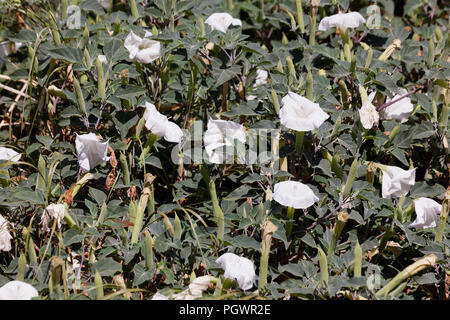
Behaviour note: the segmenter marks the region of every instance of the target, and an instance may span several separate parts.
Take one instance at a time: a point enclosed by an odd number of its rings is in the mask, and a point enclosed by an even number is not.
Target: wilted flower
[[[214,120],[210,119],[208,122],[208,128],[205,133],[204,138],[204,143],[207,154],[211,163],[217,163],[215,164],[224,163],[224,159],[228,159],[229,155],[226,154],[223,150],[224,146],[233,146],[234,139],[236,139],[242,143],[246,143],[246,136],[245,131],[243,126],[237,123],[232,121],[218,120]]]
[[[413,222],[408,226],[418,229],[422,229],[436,227],[437,223],[439,219],[439,214],[442,209],[442,205],[433,200],[429,198],[422,197],[414,200],[414,205],[416,214],[416,218],[414,222]]]
[[[144,114],[145,123],[145,127],[157,136],[162,137],[167,141],[177,143],[181,142],[182,136],[183,138],[183,133],[180,127],[176,123],[169,121],[167,117],[163,115],[158,111],[154,105],[146,101],[145,104],[146,110]]]
[[[338,27],[344,31],[348,28],[355,28],[366,21],[362,15],[357,12],[351,12],[349,13],[341,14],[337,14],[327,17],[323,18],[320,22],[318,29],[320,31],[326,31],[334,27]]]
[[[29,284],[21,281],[14,280],[7,283],[0,288],[0,300],[30,300],[34,297],[36,297],[39,295],[37,290]]]
[[[0,251],[10,251],[11,249],[11,241],[12,237],[9,232],[8,227],[8,222],[4,217],[0,215]]]
[[[61,228],[62,222],[66,213],[66,206],[63,204],[50,204],[44,211],[42,216],[41,218],[41,222],[44,233],[45,232],[49,231],[48,225],[49,217],[55,218],[57,220],[57,224],[58,228]]]
[[[101,143],[97,137],[94,133],[88,133],[90,134],[77,135],[75,141],[78,158],[78,162],[82,171],[86,172],[90,170],[100,164],[104,163],[110,159],[106,156],[108,149],[108,141]]]
[[[144,39],[136,35],[131,31],[130,32],[125,40],[124,46],[129,52],[129,59],[136,61],[140,63],[146,64],[150,63],[160,57],[160,42],[153,40],[144,38]]]
[[[277,202],[285,206],[291,207],[297,209],[305,209],[313,205],[319,199],[314,193],[311,188],[304,184],[296,181],[283,181],[275,184],[274,188],[274,192],[272,198]]]
[[[384,166],[383,170],[382,185],[382,198],[400,197],[403,195],[408,193],[410,189],[415,183],[415,178],[416,168],[409,170],[404,170],[398,167],[394,166]]]
[[[379,119],[379,114],[372,102],[375,96],[376,92],[374,91],[369,95],[368,99],[369,100],[364,103],[363,104],[361,109],[359,109],[360,120],[362,124],[365,129],[371,129],[374,125],[378,125]]]
[[[213,30],[218,30],[224,33],[226,33],[227,30],[231,25],[236,26],[242,26],[242,23],[240,19],[234,19],[230,14],[226,13],[215,13],[211,15],[204,21],[209,25],[210,25]]]
[[[225,272],[224,277],[232,280],[235,279],[242,290],[248,290],[252,288],[255,281],[255,274],[254,265],[252,261],[244,257],[241,257],[235,254],[231,253],[225,253],[219,257],[216,261],[222,268]]]
[[[268,73],[266,70],[258,69],[257,69],[256,73],[256,77],[254,87],[261,85],[266,83],[268,78]]]
[[[394,119],[401,122],[405,122],[414,108],[409,97],[406,97],[402,99],[385,108],[382,112],[383,119]],[[386,99],[386,104],[399,98],[408,92],[404,89],[402,89],[401,94],[397,94],[391,99]]]
[[[0,160],[10,161],[13,162],[17,162],[20,160],[21,156],[21,154],[10,148],[4,147],[0,147]]]
[[[319,104],[315,103],[304,97],[290,91],[282,100],[283,106],[280,111],[280,118],[281,124],[290,129],[297,131],[311,131],[318,128],[329,116],[321,109]]]

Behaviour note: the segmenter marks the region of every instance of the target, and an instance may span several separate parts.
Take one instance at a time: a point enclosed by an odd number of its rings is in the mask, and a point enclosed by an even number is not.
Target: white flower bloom
[[[101,143],[97,137],[94,133],[88,133],[90,134],[77,135],[75,141],[78,158],[78,162],[83,172],[89,171],[93,168],[100,164],[104,163],[110,159],[107,155],[108,147],[108,141]]]
[[[177,143],[181,142],[183,135],[184,135],[181,129],[177,124],[173,122],[168,120],[168,118],[159,112],[154,105],[146,101],[145,103],[146,110],[144,114],[145,123],[145,127],[157,136],[162,137],[167,141]]]
[[[315,103],[304,97],[290,91],[282,100],[283,106],[280,111],[280,121],[283,126],[296,131],[311,131],[316,129],[330,116],[321,109],[319,104]]]
[[[411,187],[415,184],[415,180],[416,168],[409,170],[404,170],[398,167],[394,166],[385,166],[385,169],[383,169],[382,186],[382,198],[400,197],[403,195],[408,193]]]
[[[197,277],[189,286],[189,288],[179,293],[173,295],[173,300],[193,300],[202,297],[203,292],[207,290],[210,282],[211,282],[211,278],[207,275],[208,276]],[[164,295],[156,292],[152,298],[152,300],[169,300],[169,297]]]
[[[107,64],[107,59],[105,55],[98,55],[98,57],[99,61],[103,64]]]
[[[366,22],[363,16],[357,12],[352,12],[348,13],[342,14],[337,14],[327,17],[323,18],[320,22],[318,29],[320,31],[326,31],[334,27],[338,27],[344,31],[348,28],[356,28],[361,24]]]
[[[102,7],[106,10],[109,10],[111,6],[111,0],[98,0],[98,1]]]
[[[10,251],[11,249],[11,241],[12,237],[9,232],[8,227],[8,222],[4,217],[0,215],[0,251]]]
[[[398,121],[403,122],[407,120],[411,112],[413,111],[414,107],[409,96],[399,101],[394,103],[386,108],[382,111],[383,118],[388,120],[393,119]],[[399,98],[408,92],[404,89],[402,89],[401,94],[397,94],[391,99],[386,99],[386,103],[388,103]]]
[[[429,198],[422,197],[414,200],[414,205],[416,214],[416,218],[414,222],[413,222],[408,226],[418,229],[422,229],[436,227],[439,220],[439,214],[442,209],[442,205],[433,200]]]
[[[204,145],[210,162],[218,164],[222,163],[230,157],[224,150],[224,147],[232,147],[235,139],[236,139],[242,143],[246,143],[246,134],[243,126],[233,121],[215,120],[210,119],[208,122],[208,127],[204,135]]]
[[[278,183],[274,185],[274,192],[272,196],[273,200],[285,206],[291,207],[297,209],[305,209],[313,205],[319,199],[314,193],[311,188],[304,184],[296,181],[284,181]]]
[[[147,64],[152,62],[160,57],[160,49],[161,45],[160,42],[153,40],[144,38],[144,39],[136,35],[131,31],[130,32],[124,42],[125,47],[129,52],[129,59],[136,61],[140,63]]]
[[[0,160],[10,161],[13,162],[17,162],[20,160],[21,156],[21,154],[10,148],[4,147],[0,147]]]
[[[7,283],[0,288],[0,300],[30,300],[34,297],[36,297],[39,295],[37,290],[29,284],[21,281],[14,280]]]
[[[252,261],[244,257],[241,257],[235,254],[231,253],[225,253],[215,261],[225,270],[224,277],[231,279],[236,279],[237,282],[240,288],[245,291],[251,289],[255,281],[255,274],[254,265]]]
[[[56,219],[56,220],[58,224],[58,228],[61,228],[62,222],[64,219],[65,214],[66,216],[66,206],[63,204],[56,204],[52,203],[47,207],[42,215],[41,222],[43,225],[43,229],[45,229],[45,231],[48,231],[48,217],[44,219],[44,216],[48,215],[49,216]],[[44,223],[47,223],[47,227],[44,226]]]
[[[256,73],[256,77],[254,87],[267,83],[268,76],[268,72],[266,70],[258,69],[257,69]]]
[[[228,28],[232,25],[235,26],[242,26],[242,23],[240,19],[234,19],[230,14],[226,13],[215,13],[211,15],[204,21],[209,25],[210,25],[213,30],[218,30],[224,33],[226,33]]]
[[[374,125],[378,125],[379,119],[379,114],[372,102],[375,96],[376,92],[376,90],[369,95],[368,100],[368,101],[363,104],[361,109],[359,109],[360,120],[362,124],[365,129],[371,129]]]
[[[169,298],[168,297],[164,295],[159,293],[160,292],[157,292],[153,295],[152,300],[169,300]]]

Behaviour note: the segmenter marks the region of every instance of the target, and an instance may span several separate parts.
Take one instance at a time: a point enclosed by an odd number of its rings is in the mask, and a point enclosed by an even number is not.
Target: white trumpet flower
[[[402,122],[406,121],[411,113],[413,111],[414,107],[409,96],[402,99],[385,108],[382,112],[383,118],[388,120],[393,119]],[[386,104],[399,98],[408,92],[404,89],[402,89],[401,94],[397,94],[391,99],[386,99]]]
[[[342,14],[342,13],[323,18],[320,22],[318,28],[319,31],[326,31],[332,28],[337,27],[344,31],[348,28],[356,28],[361,24],[366,22],[363,16],[357,12],[346,13]]]
[[[433,200],[429,198],[422,197],[414,200],[414,206],[416,214],[416,220],[410,224],[409,227],[413,227],[417,229],[421,229],[437,227],[436,226],[439,220],[439,214],[442,209],[442,205]]]
[[[256,73],[256,77],[254,87],[267,83],[268,76],[268,72],[265,70],[261,69],[257,69]]]
[[[227,147],[232,147],[235,139],[236,139],[242,143],[246,143],[246,134],[243,126],[233,121],[215,120],[210,119],[208,122],[208,127],[204,135],[204,144],[210,162],[217,164],[223,163],[232,155],[228,155],[223,149]]]
[[[274,192],[272,196],[273,200],[285,206],[290,207],[297,209],[305,209],[313,205],[319,199],[314,193],[311,188],[304,184],[296,181],[284,181],[278,183],[274,185]]]
[[[376,94],[376,90],[369,95],[368,99],[369,100],[364,103],[363,102],[362,108],[357,111],[359,111],[360,119],[361,123],[365,129],[371,129],[374,125],[378,125],[379,119],[379,114],[376,108],[372,103],[373,100]]]
[[[129,59],[136,61],[143,64],[148,64],[160,57],[160,50],[161,44],[157,41],[145,38],[142,38],[133,33],[131,30],[130,32],[125,40],[124,46],[129,52]],[[147,36],[152,33],[146,33]]]
[[[383,170],[382,183],[382,198],[400,197],[403,195],[408,193],[411,187],[415,184],[415,180],[416,168],[409,170],[404,170],[398,167],[394,166],[384,166]]]
[[[254,284],[256,275],[255,274],[254,265],[252,261],[244,257],[241,257],[235,254],[231,253],[225,253],[219,257],[216,261],[222,268],[225,272],[224,277],[232,280],[236,280],[240,288],[245,291],[251,289]]]
[[[101,143],[97,137],[94,133],[88,133],[90,134],[77,135],[75,143],[78,157],[78,161],[79,165],[83,172],[89,171],[98,165],[104,163],[109,160],[110,157],[107,156],[108,146],[108,141]]]
[[[242,23],[240,19],[234,19],[230,14],[226,13],[214,13],[208,17],[205,21],[206,24],[210,25],[213,30],[218,30],[224,33],[226,33],[228,29],[231,25],[236,26],[242,26]]]
[[[41,220],[42,228],[44,232],[48,232],[49,230],[48,226],[49,218],[49,217],[54,218],[57,220],[57,224],[58,228],[61,228],[63,220],[67,210],[65,205],[63,204],[50,204],[44,211],[42,215]]]
[[[14,280],[7,283],[0,288],[0,300],[30,300],[34,297],[36,297],[39,295],[37,290],[29,284],[21,281]]]
[[[316,129],[330,116],[321,109],[319,104],[315,103],[304,97],[290,91],[282,100],[283,106],[280,111],[280,121],[283,126],[296,131],[311,131]]]
[[[0,160],[10,161],[13,162],[17,162],[20,160],[21,156],[21,154],[10,148],[4,147],[0,147]]]
[[[144,114],[145,123],[145,127],[158,137],[164,137],[165,140],[169,142],[180,143],[184,135],[181,129],[177,124],[173,122],[168,120],[168,118],[159,112],[154,105],[148,102],[145,102],[145,106],[146,110]]]
[[[2,216],[0,214],[0,251],[10,251],[11,249],[11,241],[12,237],[9,232],[8,227],[9,222]]]

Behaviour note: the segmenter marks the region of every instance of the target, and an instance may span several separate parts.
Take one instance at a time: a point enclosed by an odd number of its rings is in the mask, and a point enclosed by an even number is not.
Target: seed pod
[[[59,32],[54,15],[50,11],[50,18],[49,20],[51,32],[56,46],[60,46],[61,44],[61,40]]]
[[[144,232],[144,240],[145,256],[146,266],[148,270],[152,270],[154,267],[153,247],[153,240],[149,232],[147,230],[145,231]]]
[[[354,261],[353,276],[356,277],[361,277],[361,273],[362,257],[362,251],[359,243],[357,240],[354,252]]]
[[[430,69],[432,67],[434,59],[434,43],[432,38],[429,39],[428,48],[428,54],[427,65]]]
[[[98,271],[99,270],[96,270],[94,280],[96,288],[96,299],[98,300],[102,298],[103,298],[104,294],[103,288],[103,284],[101,276]]]
[[[343,198],[345,198],[350,192],[354,182],[358,165],[358,158],[356,155],[353,162],[352,162],[346,184],[344,188],[343,194]]]
[[[303,12],[302,5],[302,1],[300,0],[296,0],[297,18],[297,23],[299,27],[300,33],[302,34],[305,32],[304,27]]]
[[[364,68],[367,69],[368,69],[371,63],[373,56],[373,51],[371,47],[369,47],[367,57],[366,59]]]
[[[174,227],[174,239],[181,239],[182,230],[181,223],[181,222],[177,214],[175,212]]]
[[[88,69],[90,69],[92,67],[92,63],[89,52],[88,51],[86,47],[84,50],[84,57],[85,63]]]
[[[18,269],[17,273],[16,280],[21,281],[25,280],[24,279],[26,266],[26,258],[24,254],[22,253],[20,253],[18,264]]]
[[[73,83],[74,87],[76,96],[77,98],[78,105],[82,113],[87,116],[84,97],[81,89],[80,84],[77,78],[75,77],[74,76]]]
[[[127,160],[125,155],[122,151],[120,154],[120,161],[123,173],[123,176],[124,184],[128,186],[129,184],[130,186],[130,175]]]
[[[281,59],[280,58],[277,64],[277,69],[280,73],[284,73],[283,66]]]
[[[294,79],[292,80],[297,81],[296,73],[293,61],[291,57],[287,55],[286,60],[288,67],[291,79]]]
[[[327,287],[328,285],[328,265],[327,258],[323,250],[319,247],[317,247],[318,251],[319,259],[320,271],[321,275],[321,279],[324,287]]]
[[[443,41],[443,34],[439,26],[436,23],[435,28],[435,33],[436,39],[438,43]]]
[[[289,41],[288,40],[284,32],[282,34],[282,43],[283,45],[287,45]]]
[[[308,70],[306,82],[306,95],[307,99],[312,100],[313,98],[313,80],[311,70]]]
[[[97,76],[98,88],[98,93],[102,101],[102,102],[106,100],[105,89],[105,82],[103,72],[102,64],[97,56],[96,61]]]

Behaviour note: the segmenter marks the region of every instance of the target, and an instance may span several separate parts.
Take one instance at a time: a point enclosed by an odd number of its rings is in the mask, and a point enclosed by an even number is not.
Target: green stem
[[[287,210],[287,216],[289,220],[289,221],[286,222],[286,237],[289,238],[290,234],[291,234],[293,225],[293,221],[292,221],[294,218],[295,208],[291,207],[288,207]]]
[[[297,17],[297,23],[299,27],[300,33],[302,34],[305,32],[304,25],[303,15],[302,2],[301,0],[294,0],[296,1]]]

